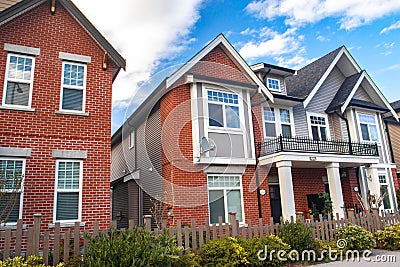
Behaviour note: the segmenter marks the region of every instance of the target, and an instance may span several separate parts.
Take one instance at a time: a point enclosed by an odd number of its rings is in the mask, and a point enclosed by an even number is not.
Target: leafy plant
[[[212,240],[203,245],[198,254],[201,258],[201,266],[213,266],[220,267],[224,266],[228,267],[239,266],[248,264],[247,255],[246,251],[239,243],[238,239],[231,237],[224,237],[223,239],[217,240]]]
[[[372,233],[359,226],[349,223],[343,228],[339,228],[337,231],[337,239],[344,239],[346,242],[346,247],[343,249],[350,250],[356,250],[360,251],[365,250],[371,250],[375,245],[375,239]]]
[[[312,250],[316,248],[316,242],[311,236],[312,232],[312,228],[307,226],[304,222],[297,220],[299,221],[293,222],[289,222],[287,221],[281,224],[279,232],[279,237],[293,249],[300,253],[305,250]]]
[[[382,230],[378,230],[376,233],[377,240],[378,240],[384,249],[393,250],[395,250],[400,249],[400,223],[398,223],[392,226],[387,226]]]
[[[179,258],[178,254],[184,249],[176,245],[175,239],[169,236],[167,232],[159,235],[155,235],[147,230],[140,228],[133,228],[123,232],[111,229],[109,233],[101,233],[95,237],[85,236],[89,241],[90,245],[84,256],[84,265],[95,267],[98,266],[149,266],[172,266],[173,263],[177,262]]]
[[[179,257],[179,260],[173,264],[173,267],[201,267],[200,262],[201,264],[201,258],[199,255],[192,253],[187,253],[189,254],[185,254]]]
[[[323,200],[324,202],[324,207],[322,211],[323,215],[326,215],[331,214],[332,216],[333,208],[332,201],[329,194],[325,192],[323,193],[318,194],[319,198]]]
[[[43,260],[42,257],[34,256],[30,256],[26,261],[23,257],[19,256],[19,257],[12,258],[8,258],[8,259],[4,261],[0,261],[0,267],[47,267],[43,264]],[[56,266],[56,267],[60,267],[65,266],[61,263]]]
[[[288,252],[290,251],[290,246],[281,240],[282,239],[272,234],[263,238],[256,237],[252,239],[244,240],[240,242],[242,247],[244,248],[247,253],[247,259],[251,266],[280,266],[285,262],[277,258],[278,253],[272,253],[270,258],[270,253],[273,249],[277,252],[281,250]],[[265,260],[260,260],[259,257],[264,258],[265,256]],[[261,249],[264,253],[258,253]],[[267,249],[267,251],[264,250]]]

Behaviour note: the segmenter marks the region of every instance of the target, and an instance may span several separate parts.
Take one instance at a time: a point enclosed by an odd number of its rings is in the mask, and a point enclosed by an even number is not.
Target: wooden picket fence
[[[41,215],[35,215],[33,225],[24,229],[22,220],[19,219],[15,229],[6,228],[0,230],[0,258],[5,259],[9,257],[34,255],[43,256],[43,260],[46,265],[51,264],[55,265],[61,261],[67,262],[74,257],[81,257],[85,252],[89,245],[85,235],[95,236],[99,234],[99,224],[95,221],[92,229],[82,229],[79,222],[75,223],[74,227],[62,230],[57,222],[51,232],[47,231],[41,231],[40,227],[41,219]],[[166,232],[170,235],[176,238],[177,245],[185,248],[185,252],[191,251],[195,251],[203,246],[207,241],[222,238],[226,236],[237,237],[239,236],[244,239],[251,239],[254,237],[261,237],[272,234],[279,235],[279,230],[284,225],[278,224],[274,224],[272,218],[268,224],[261,219],[254,223],[248,220],[247,225],[241,225],[236,219],[235,213],[230,213],[230,221],[235,223],[222,223],[222,219],[220,216],[218,224],[209,225],[208,219],[199,226],[194,218],[191,220],[191,224],[183,226],[181,221],[177,220],[175,227],[167,227],[165,222],[162,224],[161,229],[151,229],[151,216],[145,216],[143,226],[157,235]],[[330,215],[325,221],[320,215],[319,220],[306,220],[301,213],[296,215],[296,219],[300,220],[313,229],[312,233],[313,237],[322,240],[334,240],[337,229],[345,226],[349,223],[361,226],[367,230],[373,233],[387,225],[392,225],[400,222],[400,214],[378,214],[377,209],[372,213],[360,214],[356,214],[350,208],[345,215],[345,218],[338,220],[333,220]],[[133,227],[134,223],[130,220],[129,228]],[[112,222],[110,227],[115,227],[117,222]],[[106,229],[101,232],[108,233]],[[120,229],[121,232],[127,229]],[[290,219],[294,221],[295,217]]]

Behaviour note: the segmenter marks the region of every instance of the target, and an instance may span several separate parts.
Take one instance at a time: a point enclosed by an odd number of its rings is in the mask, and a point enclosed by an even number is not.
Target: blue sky
[[[139,104],[148,92],[140,89],[141,84],[166,68],[184,63],[220,33],[223,33],[249,64],[264,62],[297,69],[344,44],[362,68],[366,70],[390,102],[400,99],[400,1],[394,0],[274,0],[236,1],[214,0],[154,0],[142,1],[114,0],[112,7],[107,0],[73,0],[77,5],[121,53],[127,60],[127,71],[120,74],[114,84],[113,93],[113,133],[124,121],[126,109],[132,98],[135,105]]]

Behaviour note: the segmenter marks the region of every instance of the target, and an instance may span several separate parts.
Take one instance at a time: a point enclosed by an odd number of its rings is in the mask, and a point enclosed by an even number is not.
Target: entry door
[[[270,198],[270,202],[271,212],[273,219],[274,223],[278,223],[280,222],[280,218],[282,215],[281,203],[280,190],[279,185],[271,185],[269,186]]]

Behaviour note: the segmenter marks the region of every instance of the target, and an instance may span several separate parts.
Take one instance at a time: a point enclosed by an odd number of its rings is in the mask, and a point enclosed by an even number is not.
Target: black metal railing
[[[264,156],[281,152],[296,152],[326,154],[340,154],[345,155],[368,156],[379,156],[378,147],[376,143],[362,143],[348,142],[341,140],[313,140],[307,137],[286,137],[281,136],[271,139],[266,139],[257,145],[258,156]]]

